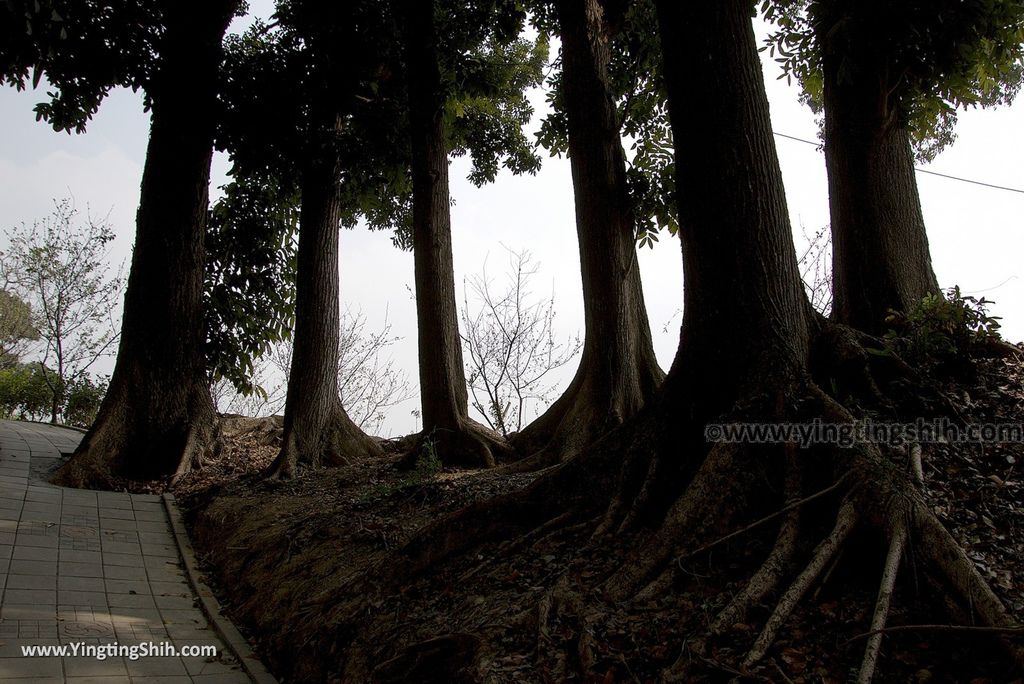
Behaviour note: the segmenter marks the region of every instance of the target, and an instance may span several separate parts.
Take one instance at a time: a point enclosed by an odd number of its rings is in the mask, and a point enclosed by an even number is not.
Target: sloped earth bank
[[[393,586],[382,582],[381,564],[423,527],[474,502],[521,489],[545,473],[508,475],[492,471],[398,473],[393,458],[306,473],[294,481],[266,483],[256,475],[275,455],[272,426],[259,422],[251,432],[235,423],[219,461],[176,486],[188,505],[194,541],[234,621],[248,633],[270,669],[284,681],[590,682],[659,681],[668,672],[685,671],[685,681],[729,681],[741,674],[736,670],[778,601],[777,590],[723,634],[709,639],[711,622],[747,583],[777,541],[779,523],[760,526],[702,554],[677,559],[678,573],[657,593],[621,603],[609,602],[598,588],[646,538],[643,533],[593,540],[597,520],[561,518],[521,536],[504,534]],[[924,497],[1014,616],[1024,616],[1024,444],[932,445],[923,446]],[[846,682],[857,675],[878,593],[878,573],[887,553],[874,538],[855,531],[779,630],[767,655],[741,681]],[[875,680],[886,682],[1021,682],[992,633],[918,629],[889,631],[883,640]],[[977,378],[941,387],[956,418],[975,423],[1024,421],[1024,370],[1019,360],[979,361]],[[906,554],[894,587],[888,626],[970,624],[970,614],[949,615],[916,554]],[[834,521],[838,497],[834,492],[802,506],[802,520],[826,537]],[[789,577],[812,555],[801,539]]]

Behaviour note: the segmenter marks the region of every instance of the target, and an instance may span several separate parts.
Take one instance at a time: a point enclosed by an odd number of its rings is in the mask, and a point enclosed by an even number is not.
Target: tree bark
[[[468,465],[495,465],[494,451],[502,448],[503,440],[495,432],[468,420],[468,400],[457,314],[452,250],[447,142],[443,116],[445,99],[439,66],[433,0],[399,0],[398,4],[404,25],[412,150],[413,205],[413,242],[418,331],[419,369],[423,434],[434,446],[444,463]]]
[[[93,425],[70,460],[55,476],[56,483],[74,486],[104,486],[119,478],[150,479],[182,474],[199,465],[203,456],[216,444],[216,416],[205,373],[202,298],[205,253],[204,242],[222,36],[239,3],[234,0],[214,2],[164,3],[166,28],[159,47],[159,69],[148,92],[152,100],[152,122],[140,194],[135,245],[125,299],[119,351],[110,386]]]
[[[292,356],[284,414],[283,447],[269,471],[276,477],[293,477],[300,462],[311,466],[336,465],[355,459],[381,455],[381,448],[351,421],[341,403],[338,391],[338,360],[340,333],[338,260],[341,207],[338,185],[341,171],[333,137],[340,129],[340,117],[330,114],[331,123],[313,134],[313,150],[303,172],[296,284],[296,313]]]
[[[894,84],[887,75],[887,67],[873,54],[868,54],[852,40],[832,41],[832,29],[841,17],[823,14],[815,18],[824,75],[825,155],[828,177],[833,248],[833,313],[838,321],[874,334],[883,332],[889,310],[909,312],[924,296],[940,292],[933,270],[926,231],[918,193],[909,133],[891,94]],[[852,3],[831,3],[841,7]]]
[[[569,155],[574,186],[576,219],[584,300],[585,342],[579,368],[568,389],[547,412],[522,431],[514,441],[518,450],[529,455],[546,445],[556,461],[567,457],[636,413],[652,395],[664,376],[656,361],[644,301],[634,238],[634,222],[626,182],[626,170],[615,106],[608,82],[609,48],[602,1],[598,0],[560,0],[557,6],[562,44],[563,85],[569,132]]]
[[[751,22],[752,3],[748,0],[725,0],[713,3],[676,3],[660,0],[658,6],[669,106],[676,151],[676,175],[684,274],[684,307],[680,347],[667,381],[695,400],[690,410],[707,416],[719,414],[763,379],[766,371],[785,373],[785,368],[805,369],[808,355],[811,313],[801,284],[760,63]]]

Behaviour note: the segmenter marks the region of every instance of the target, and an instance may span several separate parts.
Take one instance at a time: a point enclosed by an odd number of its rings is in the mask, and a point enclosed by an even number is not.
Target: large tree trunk
[[[810,309],[802,289],[762,75],[750,19],[751,1],[728,0],[714,3],[658,3],[669,103],[676,150],[676,175],[684,274],[684,303],[681,345],[667,382],[683,384],[706,416],[721,412],[763,378],[764,372],[805,367],[808,350]]]
[[[884,75],[887,69],[849,40],[835,46],[830,36],[839,17],[821,15],[816,19],[824,75],[825,155],[828,175],[833,246],[833,313],[838,321],[875,334],[884,330],[888,310],[909,311],[925,296],[940,291],[933,271],[925,225],[919,199],[909,134],[889,93],[893,85]],[[842,62],[857,62],[857,68],[842,68]]]
[[[314,150],[304,170],[301,186],[300,228],[297,258],[296,311],[293,349],[284,414],[283,447],[269,472],[278,477],[293,477],[299,462],[314,466],[340,464],[352,460],[381,454],[380,447],[351,421],[341,404],[338,391],[338,361],[340,332],[338,259],[341,206],[338,185],[341,171],[332,139],[340,124],[335,116],[335,123],[314,134]]]
[[[468,400],[457,314],[452,250],[447,146],[443,113],[445,102],[438,59],[433,0],[401,0],[399,4],[403,18],[412,146],[413,212],[413,243],[418,329],[419,369],[423,434],[446,464],[494,465],[494,450],[502,449],[500,436],[468,419]]]
[[[634,238],[634,220],[627,190],[625,161],[615,107],[608,83],[609,47],[601,0],[560,0],[558,10],[562,47],[563,89],[569,129],[569,154],[572,172],[585,313],[585,342],[580,365],[571,386],[548,410],[513,440],[518,450],[529,455],[546,445],[544,462],[569,458],[596,438],[635,414],[653,393],[663,377],[654,354],[644,301]]]
[[[75,486],[102,486],[117,478],[151,479],[184,473],[197,466],[216,441],[216,414],[207,383],[204,354],[202,295],[205,253],[204,246],[221,40],[238,3],[234,0],[204,3],[165,3],[166,30],[159,46],[160,66],[149,93],[153,101],[151,129],[140,194],[135,245],[125,299],[119,351],[109,388],[95,422],[68,463],[56,474],[55,482]]]

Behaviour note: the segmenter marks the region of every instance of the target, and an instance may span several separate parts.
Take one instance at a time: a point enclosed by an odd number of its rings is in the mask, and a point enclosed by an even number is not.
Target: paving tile
[[[184,657],[183,655],[182,659],[189,674],[194,677],[204,675],[208,677],[215,675],[231,675],[238,674],[238,670],[226,664],[215,658],[203,657]]]
[[[89,505],[82,503],[71,503],[66,499],[65,499],[61,509],[62,514],[67,515],[71,515],[94,516],[98,518],[98,509],[95,504]]]
[[[201,611],[197,608],[193,608],[187,609],[162,609],[160,613],[163,620],[167,625],[177,624],[181,625],[206,626],[207,620]]]
[[[46,548],[16,545],[13,551],[13,560],[43,561],[58,561],[58,549],[54,548]]]
[[[133,554],[117,553],[103,549],[102,554],[103,564],[106,566],[114,565],[138,567],[144,567],[144,560],[141,554],[141,550],[136,545],[137,552]]]
[[[82,563],[102,563],[102,554],[98,551],[91,551],[67,549],[60,549],[59,554],[59,560],[67,562]]]
[[[57,681],[62,681],[62,659],[53,657],[25,657],[21,658],[8,658],[0,659],[0,680],[9,684],[17,678],[24,677],[42,678],[51,677],[58,678]]]
[[[105,492],[97,492],[97,498],[98,504],[101,509],[112,509],[131,510],[133,506],[130,496],[124,494]]]
[[[181,658],[175,657],[154,657],[150,656],[133,661],[126,659],[126,664],[129,674],[135,681],[138,677],[169,676],[184,676],[187,680],[188,672]]]
[[[135,514],[131,508],[124,509],[105,507],[105,505],[101,503],[99,507],[99,513],[101,521],[104,519],[116,519],[135,520]]]
[[[153,521],[141,520],[137,520],[136,523],[137,530],[141,533],[146,532],[165,532],[171,535],[171,529],[169,523],[165,520]]]
[[[138,523],[133,519],[108,518],[104,517],[100,522],[99,527],[104,530],[115,530],[136,531]]]
[[[146,556],[177,559],[179,554],[177,548],[170,544],[157,544],[141,542],[142,555]]]
[[[147,623],[158,626],[163,624],[163,619],[160,612],[156,609],[154,604],[154,607],[147,608],[131,607],[110,607],[110,615],[111,619],[115,625],[119,623],[138,622]]]
[[[104,579],[96,577],[86,577],[60,576],[58,579],[58,589],[65,591],[75,591],[102,592],[105,590]],[[62,599],[61,603],[66,603]],[[67,603],[74,603],[70,601]]]
[[[67,562],[61,561],[59,564],[59,574],[63,576],[76,577],[92,577],[99,578],[103,577],[102,565],[99,563],[85,563]]]
[[[57,614],[56,606],[52,605],[5,605],[0,608],[0,617],[4,621],[51,621],[55,619]]]
[[[145,580],[120,580],[107,578],[105,581],[105,591],[109,594],[126,594],[149,595],[153,593],[148,584]]]
[[[66,590],[58,589],[57,596],[58,602],[63,605],[90,606],[107,606],[107,595],[102,591]]]
[[[128,677],[128,671],[123,658],[119,657],[108,657],[103,660],[92,657],[69,657],[64,659],[65,672],[68,677],[101,677],[108,678],[117,676]]]
[[[77,684],[170,684],[176,682],[204,682],[208,684],[240,684],[249,680],[231,658],[186,658],[152,656],[133,661],[115,657],[100,661],[92,657],[49,658],[23,658],[9,647],[24,638],[35,644],[174,642],[178,646],[187,644],[223,646],[195,604],[193,592],[186,581],[160,495],[136,495],[57,488],[41,480],[42,474],[58,464],[59,454],[72,452],[81,436],[62,434],[49,426],[0,422],[0,590],[5,598],[0,608],[0,683],[15,684],[23,680],[38,684],[50,681]]]
[[[133,542],[116,541],[106,537],[101,539],[101,547],[105,557],[108,553],[113,554],[124,554],[136,556],[143,555],[139,543]]]
[[[22,646],[45,645],[59,645],[59,641],[55,639],[5,639],[0,642],[0,658],[20,658],[24,657],[21,650]]]
[[[16,575],[12,574],[7,576],[6,587],[9,589],[34,589],[56,591],[57,577],[44,575]]]
[[[103,571],[104,577],[108,579],[125,580],[147,580],[147,575],[146,570],[144,566],[128,566],[104,565]]]
[[[15,545],[21,546],[49,548],[56,549],[59,544],[59,538],[55,535],[51,536],[38,534],[24,534],[20,530]]]
[[[108,604],[112,610],[123,608],[138,608],[155,609],[156,605],[154,597],[148,595],[132,594],[109,594],[107,598]]]
[[[171,531],[168,529],[167,531],[151,532],[139,531],[137,534],[140,543],[144,545],[172,546],[174,542]],[[145,555],[145,547],[144,552]]]
[[[154,597],[157,607],[162,611],[166,609],[173,610],[184,610],[195,605],[193,596],[171,596],[159,595]]]
[[[53,590],[35,589],[14,589],[8,588],[4,593],[3,601],[5,605],[48,605],[57,603],[57,592]]]
[[[57,562],[47,561],[12,560],[9,567],[10,574],[42,575],[57,576]]]
[[[191,588],[182,577],[182,580],[177,582],[165,581],[156,581],[150,580],[149,584],[150,590],[153,595],[186,595],[191,596],[192,592]]]

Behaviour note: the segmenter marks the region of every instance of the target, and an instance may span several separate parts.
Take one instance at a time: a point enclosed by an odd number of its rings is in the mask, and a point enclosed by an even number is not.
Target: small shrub
[[[999,340],[1000,317],[990,315],[988,310],[993,301],[963,295],[958,287],[952,287],[944,295],[928,295],[912,310],[906,313],[891,311],[887,319],[890,329],[885,336],[886,347],[910,363],[929,365],[943,364],[966,365],[976,356],[978,349],[993,341]]]

